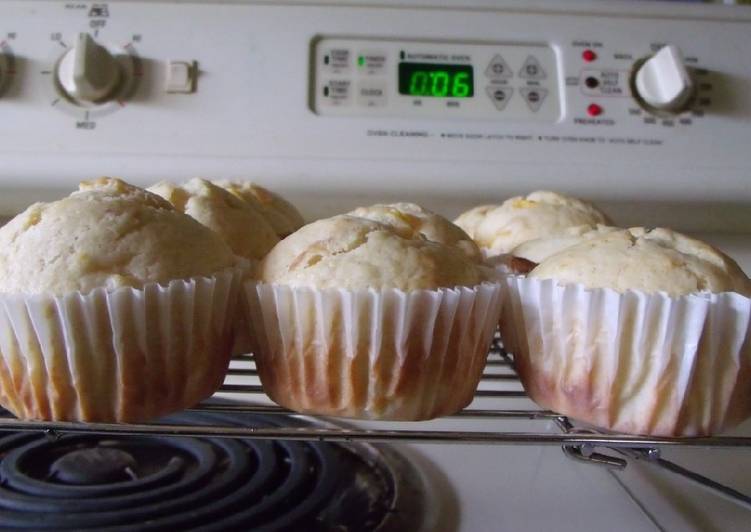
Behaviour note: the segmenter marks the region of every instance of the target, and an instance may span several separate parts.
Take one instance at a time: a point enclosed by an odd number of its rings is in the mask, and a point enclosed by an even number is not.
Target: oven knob
[[[74,102],[85,103],[100,103],[108,100],[114,93],[121,81],[122,74],[118,62],[107,49],[99,44],[87,33],[78,33],[74,46],[63,55],[58,64],[57,71],[57,81],[61,90]]]
[[[673,45],[666,45],[655,54],[644,61],[639,67],[635,74],[634,86],[639,103],[648,110],[654,110],[675,113],[685,110],[690,103],[694,92],[694,83],[686,66],[679,48]]]

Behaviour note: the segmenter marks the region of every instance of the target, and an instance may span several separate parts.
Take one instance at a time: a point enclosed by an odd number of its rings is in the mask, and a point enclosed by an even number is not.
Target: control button
[[[486,92],[498,111],[502,111],[508,103],[513,93],[513,89],[505,87],[500,87],[491,85],[486,87]]]
[[[526,79],[540,80],[546,78],[546,74],[536,57],[532,56],[528,56],[521,68],[519,72],[519,77]]]
[[[586,62],[591,62],[597,59],[597,55],[594,51],[590,49],[587,49],[582,52],[582,59]]]
[[[591,103],[587,108],[587,112],[589,116],[595,117],[601,115],[603,112],[603,108],[599,105],[595,103]]]
[[[349,103],[351,98],[351,80],[340,79],[338,80],[330,80],[323,88],[323,95],[328,103],[332,105],[345,105]]]
[[[385,82],[363,82],[358,85],[357,96],[358,105],[369,107],[380,107],[386,105],[386,86]]]
[[[539,110],[543,102],[546,97],[548,92],[546,89],[536,88],[521,88],[520,91],[521,94],[531,111],[536,112]]]
[[[386,53],[382,51],[364,51],[359,53],[357,59],[358,71],[371,75],[377,75],[382,73],[385,69],[387,58]]]
[[[486,77],[493,79],[504,79],[513,77],[513,73],[501,55],[496,54],[491,60],[486,69],[485,72]]]
[[[694,83],[686,66],[680,50],[675,45],[667,45],[662,48],[653,56],[645,61],[636,72],[635,83],[636,91],[641,100],[649,108],[672,112],[679,112],[686,109],[694,93]]]
[[[167,93],[188,94],[195,92],[196,88],[197,70],[197,62],[175,61],[168,61],[167,66],[165,89]]]
[[[60,60],[57,70],[57,80],[62,90],[72,101],[90,103],[99,103],[110,99],[121,81],[122,73],[117,61],[107,49],[96,42],[89,33],[79,33],[72,48],[67,51]]]
[[[328,53],[324,55],[323,61],[331,70],[338,71],[350,69],[351,63],[351,53],[349,49],[343,48],[335,48],[328,51]]]
[[[600,83],[598,78],[597,78],[593,76],[588,76],[584,81],[586,87],[590,89],[594,89],[598,87]]]

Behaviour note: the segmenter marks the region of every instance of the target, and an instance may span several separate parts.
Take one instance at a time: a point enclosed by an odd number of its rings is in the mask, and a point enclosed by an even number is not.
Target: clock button
[[[357,98],[359,106],[372,107],[380,107],[386,105],[386,84],[382,82],[364,82],[359,84],[357,94]]]

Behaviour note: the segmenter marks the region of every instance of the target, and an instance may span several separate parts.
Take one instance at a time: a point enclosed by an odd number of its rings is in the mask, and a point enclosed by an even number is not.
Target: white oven
[[[251,2],[0,0],[0,216],[9,217],[30,203],[62,196],[82,179],[111,174],[143,186],[162,179],[250,178],[284,194],[310,219],[378,201],[410,200],[452,217],[468,207],[540,188],[559,190],[596,201],[620,225],[670,226],[716,243],[751,273],[751,58],[751,8],[678,2],[453,0]],[[413,465],[424,492],[423,528],[451,530],[739,530],[749,523],[751,499],[727,488],[751,495],[751,424],[700,447],[672,441],[650,446],[672,462],[660,462],[655,452],[596,450],[629,463],[626,469],[594,463],[589,444],[560,451],[566,425],[525,398],[505,359],[495,354],[469,414],[419,424],[354,423],[353,439],[386,441]],[[237,360],[222,397],[265,405],[251,361]],[[668,470],[674,462],[723,484],[726,496],[719,494]],[[319,428],[303,437],[346,437],[336,428]],[[40,426],[6,423],[4,428],[35,429]],[[150,433],[148,427],[106,429]],[[43,426],[61,432],[85,427]],[[261,434],[290,436],[295,429]],[[182,432],[201,435],[185,422]],[[0,492],[0,526],[5,514]]]

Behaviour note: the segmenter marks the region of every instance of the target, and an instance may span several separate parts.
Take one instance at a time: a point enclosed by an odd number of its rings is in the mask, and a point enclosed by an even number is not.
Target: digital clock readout
[[[473,78],[473,71],[471,65],[461,65],[401,62],[399,66],[398,76],[399,94],[420,97],[461,98],[472,97],[474,93]]]

